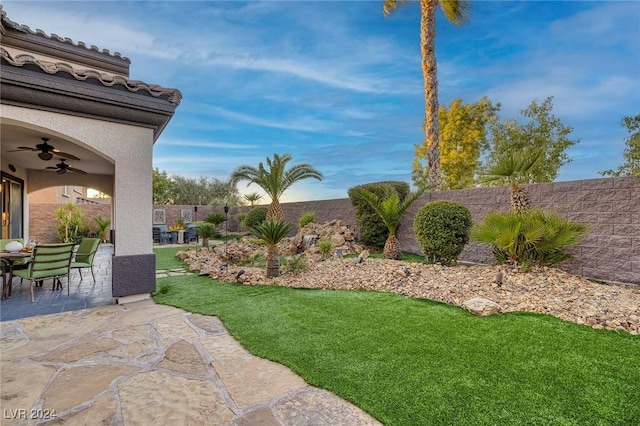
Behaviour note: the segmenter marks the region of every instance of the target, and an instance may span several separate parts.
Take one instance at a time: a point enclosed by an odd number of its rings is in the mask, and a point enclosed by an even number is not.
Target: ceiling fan
[[[76,160],[80,160],[79,158],[71,154],[63,152],[53,146],[48,144],[49,138],[43,137],[41,138],[44,143],[38,144],[34,147],[19,146],[17,149],[8,152],[27,151],[40,151],[37,156],[41,159],[47,161],[52,159],[54,154],[69,159]]]
[[[56,173],[60,174],[64,174],[68,171],[83,174],[88,174],[88,173],[80,169],[75,168],[65,163],[66,159],[62,159],[61,158],[60,163],[56,164],[56,166],[50,166],[45,168],[51,170],[56,170]]]

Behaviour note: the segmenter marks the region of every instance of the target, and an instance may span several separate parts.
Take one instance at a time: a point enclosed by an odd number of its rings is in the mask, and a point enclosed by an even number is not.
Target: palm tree
[[[530,206],[530,201],[525,189],[521,184],[533,183],[531,178],[528,173],[542,157],[544,150],[539,148],[538,150],[525,150],[519,151],[511,150],[504,153],[497,160],[495,164],[485,171],[481,177],[481,182],[486,183],[497,181],[511,185],[510,194],[510,200],[513,212],[520,213],[527,211]]]
[[[281,206],[279,202],[280,196],[293,184],[303,179],[312,178],[322,180],[323,177],[321,173],[308,164],[297,164],[286,170],[286,165],[292,158],[290,154],[284,154],[281,156],[275,153],[273,159],[267,157],[266,160],[268,171],[261,161],[257,168],[249,165],[243,165],[237,168],[232,174],[230,180],[234,185],[243,180],[249,181],[248,187],[252,182],[261,187],[272,199],[269,209],[267,213],[266,220],[273,219],[284,221],[284,214]]]
[[[262,195],[256,192],[252,192],[254,193],[245,194],[244,197],[246,200],[250,202],[250,207],[253,208],[255,203],[261,199],[262,197]]]
[[[293,229],[293,225],[284,222],[280,220],[270,219],[252,228],[252,234],[261,239],[267,244],[267,277],[270,278],[279,276],[280,262],[278,248],[278,243]]]
[[[402,258],[402,252],[400,247],[400,243],[396,236],[396,232],[403,214],[407,209],[423,192],[423,189],[409,194],[401,201],[400,194],[390,185],[384,187],[383,195],[380,197],[367,189],[359,187],[353,188],[353,193],[368,203],[371,207],[379,216],[389,231],[389,235],[385,243],[383,254],[385,258],[399,260]]]
[[[428,151],[427,155],[428,173],[427,180],[430,186],[438,187],[441,181],[439,153],[438,98],[437,65],[435,51],[435,42],[436,30],[435,26],[437,5],[439,4],[447,20],[457,25],[465,24],[468,20],[469,8],[469,0],[416,0],[420,2],[421,18],[420,34],[421,42],[422,69],[424,80],[425,102],[425,115],[424,126],[426,138],[424,142]],[[386,17],[401,4],[407,4],[409,0],[384,0],[383,12]]]

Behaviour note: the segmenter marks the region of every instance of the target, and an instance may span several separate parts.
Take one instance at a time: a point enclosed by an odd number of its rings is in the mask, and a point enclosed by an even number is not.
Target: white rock
[[[470,312],[475,315],[482,316],[487,316],[497,314],[499,314],[503,309],[500,305],[493,301],[485,298],[479,297],[475,297],[477,298],[470,299],[463,302],[462,306]]]

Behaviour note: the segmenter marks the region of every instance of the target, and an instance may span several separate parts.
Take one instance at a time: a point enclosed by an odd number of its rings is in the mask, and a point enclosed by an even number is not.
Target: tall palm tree
[[[408,194],[403,200],[393,186],[389,185],[384,188],[383,195],[380,197],[367,189],[359,187],[353,189],[353,193],[368,203],[371,207],[379,216],[389,231],[389,235],[385,243],[383,254],[385,258],[399,260],[402,258],[402,252],[400,247],[400,243],[396,236],[396,232],[403,214],[406,210],[423,192],[422,190]]]
[[[422,144],[426,144],[427,152],[428,175],[427,180],[430,186],[438,187],[441,181],[439,151],[438,98],[437,65],[435,53],[435,42],[436,30],[435,23],[437,6],[439,5],[448,21],[460,26],[468,21],[469,7],[469,0],[415,0],[420,2],[421,18],[420,34],[421,42],[422,70],[424,79],[425,105],[425,115],[424,126],[426,138]],[[385,16],[390,14],[401,4],[407,4],[409,0],[384,0],[383,11]]]
[[[245,194],[244,197],[245,199],[250,202],[250,207],[253,208],[256,202],[260,200],[262,198],[262,194],[260,194],[256,192],[251,192],[253,193]]]
[[[252,228],[252,234],[261,239],[267,244],[267,277],[270,278],[279,276],[280,261],[278,248],[277,244],[293,229],[293,225],[279,220],[271,219],[257,225]]]
[[[540,149],[537,150],[527,150],[517,151],[511,150],[504,153],[499,157],[494,165],[489,168],[481,175],[480,179],[482,183],[498,182],[510,184],[510,200],[513,211],[519,213],[527,211],[530,206],[530,201],[525,189],[521,184],[533,183],[532,179],[529,175],[529,172],[533,167],[542,157],[544,150]]]
[[[287,163],[292,159],[291,154],[284,154],[281,156],[275,153],[273,159],[266,157],[267,169],[261,161],[257,168],[252,166],[246,165],[239,166],[232,174],[230,180],[234,185],[241,181],[245,180],[249,181],[248,187],[251,183],[257,184],[271,197],[272,201],[267,213],[266,220],[273,219],[284,221],[284,215],[279,200],[281,195],[293,184],[303,179],[312,178],[322,180],[323,176],[321,173],[308,164],[297,164],[286,170]]]

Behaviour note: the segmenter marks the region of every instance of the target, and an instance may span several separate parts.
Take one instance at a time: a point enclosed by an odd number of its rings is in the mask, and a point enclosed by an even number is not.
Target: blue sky
[[[312,180],[294,185],[284,196],[283,201],[343,198],[353,185],[382,180],[403,180],[409,182],[415,144],[423,140],[424,99],[419,48],[419,11],[416,3],[401,7],[389,17],[382,16],[382,1],[156,2],[59,2],[3,1],[3,6],[10,20],[117,53],[132,59],[130,78],[181,90],[184,98],[175,115],[154,147],[154,167],[182,176],[228,178],[232,170],[243,164],[254,165],[275,153],[291,153],[294,163],[310,163],[326,176],[323,182]],[[619,123],[623,116],[640,114],[640,1],[474,1],[469,24],[457,28],[438,15],[436,50],[438,61],[440,104],[447,104],[457,97],[470,104],[484,96],[502,104],[501,118],[513,118],[533,100],[554,96],[554,113],[574,131],[570,137],[581,141],[568,151],[573,161],[561,168],[558,181],[600,177],[596,172],[621,165],[626,133]],[[255,190],[241,185],[243,193]]]

